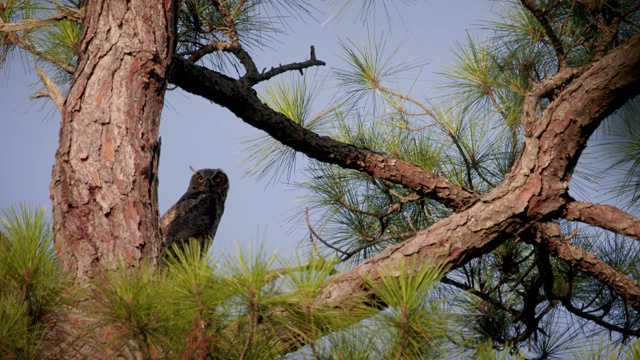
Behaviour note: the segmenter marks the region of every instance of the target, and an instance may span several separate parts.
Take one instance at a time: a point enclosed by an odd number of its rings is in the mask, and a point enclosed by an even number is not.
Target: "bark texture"
[[[53,206],[53,224],[57,232],[55,243],[61,264],[74,275],[76,283],[85,284],[102,271],[115,268],[120,262],[132,267],[138,267],[146,256],[154,258],[159,238],[157,192],[157,171],[159,151],[158,135],[159,123],[167,81],[167,68],[174,51],[175,41],[175,2],[170,0],[150,2],[138,0],[90,1],[85,8],[84,31],[73,81],[62,112],[60,139],[50,187]]]
[[[397,159],[318,135],[299,126],[263,104],[252,90],[236,80],[179,59],[175,59],[171,82],[188,91],[206,98],[228,108],[247,123],[264,130],[282,143],[315,159],[353,169],[403,185],[452,208],[456,213],[438,222],[409,240],[391,247],[352,270],[327,283],[321,296],[317,298],[316,305],[343,308],[354,294],[369,296],[375,301],[375,294],[369,294],[363,278],[376,279],[381,269],[396,269],[401,259],[414,258],[416,266],[445,263],[451,268],[460,267],[473,258],[490,251],[507,239],[546,230],[553,234],[543,244],[553,256],[594,277],[620,294],[635,309],[640,310],[640,289],[637,282],[620,273],[550,229],[557,229],[556,219],[578,220],[613,230],[638,240],[638,219],[613,207],[593,206],[575,201],[568,196],[568,185],[574,168],[590,136],[604,119],[628,100],[640,94],[640,35],[636,35],[605,56],[585,66],[573,68],[561,65],[557,73],[535,85],[526,98],[521,118],[525,133],[523,149],[516,163],[500,185],[483,195],[458,187],[438,175]],[[553,91],[556,95],[540,115],[537,111],[540,99]],[[282,339],[294,348],[296,340]],[[595,218],[607,211],[610,217]]]
[[[506,239],[519,238],[537,246],[547,255],[556,257],[578,270],[590,275],[612,289],[636,309],[640,311],[640,289],[638,283],[562,236],[556,219],[577,220],[640,240],[640,220],[614,207],[575,201],[568,196],[568,185],[574,168],[591,135],[604,119],[628,100],[640,94],[640,34],[626,39],[607,53],[603,50],[588,65],[568,67],[563,50],[557,50],[558,72],[535,84],[525,99],[520,120],[524,130],[523,148],[519,158],[502,183],[487,193],[480,194],[453,184],[444,177],[393,157],[316,134],[296,124],[260,101],[252,86],[282,72],[325,64],[316,59],[312,48],[311,60],[259,73],[248,53],[243,50],[235,33],[232,15],[225,10],[221,2],[212,2],[227,22],[229,47],[248,73],[237,80],[173,56],[176,30],[174,25],[177,1],[151,2],[115,0],[88,2],[84,19],[85,31],[72,87],[64,105],[59,147],[51,187],[57,248],[62,265],[74,274],[77,283],[86,284],[103,272],[122,264],[137,268],[145,258],[154,262],[159,244],[157,195],[158,135],[159,122],[167,80],[188,91],[224,106],[246,122],[265,131],[284,144],[313,158],[358,171],[402,185],[451,208],[455,213],[400,244],[391,247],[352,270],[329,281],[316,301],[317,306],[348,309],[345,305],[356,293],[374,300],[366,306],[379,306],[362,279],[377,279],[381,269],[399,272],[398,264],[443,264],[456,268],[500,245]],[[532,3],[524,2],[540,20],[552,43],[557,42],[543,12],[536,11]],[[301,345],[289,335],[285,341],[291,348]],[[211,45],[203,54],[226,49]],[[549,102],[540,114],[542,98]],[[416,261],[399,261],[408,258]]]
[[[495,247],[508,237],[516,236],[536,224],[558,218],[569,200],[567,193],[571,172],[589,137],[602,120],[626,101],[640,93],[640,36],[634,36],[628,44],[617,49],[587,69],[565,89],[560,94],[547,108],[539,118],[535,116],[535,102],[530,102],[522,112],[526,135],[521,156],[512,170],[501,184],[483,196],[470,207],[438,222],[415,237],[400,244],[385,249],[380,255],[370,259],[355,269],[339,277],[325,287],[324,293],[319,303],[338,306],[349,294],[366,291],[361,276],[373,277],[381,266],[391,266],[406,257],[417,257],[417,264],[434,264],[445,263],[453,267],[461,266],[472,258]],[[626,291],[624,287],[615,286],[634,308],[640,310],[640,303],[637,297],[638,283]],[[554,254],[563,260],[578,264],[582,255],[568,250],[566,246],[554,248]],[[580,269],[592,275],[597,275],[597,268],[584,265]],[[607,285],[610,277],[597,277]]]

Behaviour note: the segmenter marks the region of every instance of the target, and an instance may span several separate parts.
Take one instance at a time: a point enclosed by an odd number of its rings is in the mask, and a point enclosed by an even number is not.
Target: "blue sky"
[[[263,243],[268,254],[277,249],[279,254],[286,255],[304,239],[307,232],[301,212],[304,202],[303,194],[284,182],[271,186],[252,177],[243,177],[245,169],[239,165],[244,156],[242,140],[262,133],[237,118],[227,110],[198,97],[178,90],[168,92],[161,122],[162,152],[160,162],[159,205],[162,214],[186,191],[191,172],[188,168],[221,168],[229,175],[231,188],[224,213],[212,251],[217,252],[236,248],[236,244]],[[288,36],[278,36],[279,42],[252,53],[259,69],[307,60],[310,46],[315,46],[317,58],[326,62],[327,66],[309,72],[319,81],[331,76],[331,69],[344,66],[340,56],[340,41],[365,42],[371,34],[389,36],[388,44],[404,41],[402,58],[409,59],[413,56],[428,61],[414,90],[421,95],[434,96],[438,70],[450,62],[450,48],[456,40],[463,41],[467,31],[477,32],[484,22],[492,19],[491,11],[500,7],[499,2],[471,0],[437,1],[418,1],[410,6],[396,3],[390,7],[393,22],[389,23],[381,11],[366,24],[352,18],[358,13],[356,8],[339,21],[322,25],[323,15],[318,15],[319,23],[312,20],[292,22]],[[30,100],[29,96],[41,89],[37,76],[19,57],[14,57],[8,67],[4,66],[0,80],[0,167],[3,171],[0,177],[0,210],[21,201],[51,208],[48,188],[58,140],[60,116],[48,100]],[[299,171],[291,177],[291,182],[303,180]],[[270,81],[291,79],[288,74]],[[299,157],[298,170],[304,163],[304,157]]]

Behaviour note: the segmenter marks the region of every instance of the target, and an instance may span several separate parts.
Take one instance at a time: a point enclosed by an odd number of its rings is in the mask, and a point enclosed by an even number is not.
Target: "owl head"
[[[204,169],[196,170],[191,168],[194,172],[190,182],[188,192],[222,193],[225,197],[229,188],[229,183],[227,175],[221,169]]]

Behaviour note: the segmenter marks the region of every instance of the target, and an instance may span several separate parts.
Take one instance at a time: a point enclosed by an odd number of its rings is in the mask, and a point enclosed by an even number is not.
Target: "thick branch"
[[[543,245],[547,247],[552,255],[565,262],[571,267],[591,276],[608,286],[627,301],[629,305],[640,312],[640,287],[637,281],[625,275],[620,273],[615,269],[596,257],[596,255],[585,250],[573,244],[568,240],[562,237],[559,224],[554,223],[546,223],[541,226],[544,232]]]
[[[530,92],[526,95],[524,100],[521,120],[524,125],[525,132],[529,131],[537,122],[536,110],[541,99],[545,95],[567,83],[575,77],[580,75],[589,68],[590,64],[576,68],[563,68],[556,73],[534,84]]]
[[[572,171],[589,138],[604,119],[629,100],[640,94],[640,35],[635,35],[625,44],[618,47],[599,60],[578,68],[567,68],[536,84],[527,96],[523,105],[522,120],[525,131],[525,142],[522,156],[529,151],[549,151],[557,154],[555,161],[564,163],[563,169],[557,168],[562,174],[554,179],[565,181],[561,184],[566,188]],[[550,90],[558,90],[558,95],[544,110],[540,116],[536,116],[536,100]],[[545,175],[552,177],[549,172]],[[544,145],[542,149],[537,148]]]
[[[452,269],[463,265],[471,259],[490,251],[507,239],[518,235],[532,226],[556,218],[567,201],[566,193],[571,173],[589,137],[604,118],[640,92],[640,34],[631,38],[628,43],[613,50],[600,60],[569,76],[575,77],[568,86],[562,88],[540,117],[534,120],[535,113],[523,113],[523,119],[530,121],[520,157],[503,182],[491,191],[481,196],[453,184],[442,177],[417,166],[392,157],[321,136],[301,127],[262,103],[252,89],[237,85],[238,81],[180,59],[175,59],[170,81],[189,92],[200,95],[229,109],[246,122],[267,132],[282,143],[321,161],[360,171],[404,186],[453,208],[458,212],[437,222],[411,239],[385,249],[377,256],[327,283],[316,301],[317,306],[341,308],[348,311],[346,299],[370,293],[363,279],[379,279],[381,269],[398,275],[397,267],[404,259],[412,258],[418,268],[427,264],[442,264]],[[640,289],[631,279],[610,269],[593,255],[567,242],[560,242],[549,248],[553,254],[611,286],[635,308],[640,309]],[[291,348],[301,345],[290,343]]]
[[[236,80],[175,57],[170,82],[189,92],[199,95],[229,109],[237,116],[247,123],[268,133],[277,140],[290,147],[320,161],[338,165],[345,168],[357,170],[404,186],[417,192],[419,195],[429,197],[455,210],[466,208],[477,199],[477,194],[452,183],[442,176],[426,170],[416,165],[379,153],[335,140],[312,132],[293,122],[284,115],[273,110],[261,101],[253,89],[242,86]]]
[[[625,212],[614,206],[577,201],[573,200],[568,202],[563,212],[562,217],[568,220],[578,221],[612,231],[625,236],[640,240],[640,219]]]

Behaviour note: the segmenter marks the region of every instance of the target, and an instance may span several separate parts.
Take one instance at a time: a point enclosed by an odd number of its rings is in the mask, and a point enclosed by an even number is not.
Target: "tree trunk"
[[[157,192],[157,171],[159,151],[158,133],[169,64],[175,48],[175,1],[112,0],[108,1],[88,1],[85,9],[84,32],[79,51],[78,64],[62,115],[59,149],[57,150],[50,189],[53,206],[53,225],[57,231],[55,242],[61,265],[72,273],[77,284],[85,285],[102,271],[114,269],[120,262],[131,267],[139,267],[143,259],[156,257],[159,238]]]

